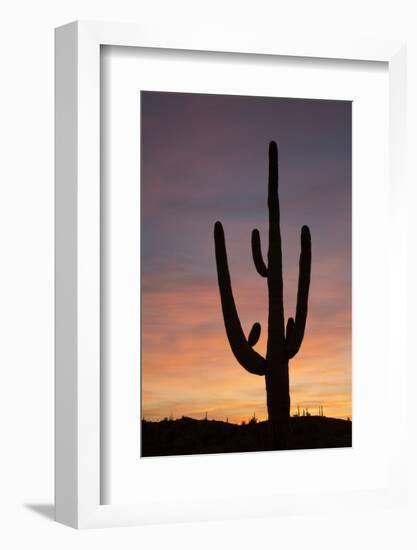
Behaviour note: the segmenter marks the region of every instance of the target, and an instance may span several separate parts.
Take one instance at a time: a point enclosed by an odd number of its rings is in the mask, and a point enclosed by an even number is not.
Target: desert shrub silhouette
[[[299,275],[295,318],[289,317],[285,328],[283,292],[282,255],[280,224],[280,210],[278,190],[278,145],[273,141],[269,145],[268,209],[269,213],[269,230],[268,265],[263,260],[261,249],[260,235],[257,229],[253,229],[251,243],[253,260],[258,274],[267,279],[268,295],[268,324],[266,358],[263,357],[253,349],[260,337],[261,327],[258,321],[254,324],[247,338],[244,334],[234,301],[228,264],[223,226],[219,221],[215,223],[214,234],[216,264],[223,316],[226,332],[232,352],[237,360],[248,372],[265,377],[267,406],[272,449],[287,449],[290,411],[289,372],[289,360],[295,356],[299,350],[304,336],[307,316],[311,266],[311,240],[310,231],[307,226],[303,226],[301,232],[301,251],[299,263]]]

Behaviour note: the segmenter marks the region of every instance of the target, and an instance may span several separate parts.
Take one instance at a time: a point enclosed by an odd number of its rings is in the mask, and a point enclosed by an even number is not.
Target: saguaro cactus
[[[303,226],[301,232],[301,251],[299,265],[299,277],[295,318],[289,317],[285,328],[283,292],[282,256],[280,225],[280,212],[278,192],[278,152],[276,142],[270,142],[269,149],[268,206],[269,214],[269,233],[268,266],[263,259],[259,231],[255,228],[252,233],[252,254],[255,266],[259,275],[267,279],[268,291],[268,333],[265,359],[253,349],[260,337],[261,327],[259,323],[254,324],[246,339],[236,308],[232,290],[223,228],[221,222],[216,222],[214,230],[215,251],[218,279],[224,323],[230,346],[237,360],[248,372],[265,377],[268,418],[271,429],[272,446],[277,449],[286,447],[288,434],[290,411],[289,370],[289,360],[295,356],[299,350],[304,336],[307,315],[311,265],[311,240],[310,231],[307,226]]]

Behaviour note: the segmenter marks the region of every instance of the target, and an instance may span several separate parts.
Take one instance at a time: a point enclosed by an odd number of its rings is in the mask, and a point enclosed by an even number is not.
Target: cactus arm
[[[308,298],[310,282],[311,268],[311,237],[309,228],[303,225],[301,233],[301,251],[299,265],[299,274],[296,312],[295,321],[290,318],[287,323],[286,346],[288,357],[293,358],[299,350],[304,336],[308,307]]]
[[[293,334],[295,323],[293,318],[291,317],[290,317],[287,322],[286,331],[286,342],[291,342],[292,338],[293,338]]]
[[[252,237],[251,241],[252,253],[253,260],[257,271],[262,277],[267,277],[268,271],[262,256],[261,245],[259,230],[255,229],[252,232]]]
[[[286,333],[285,345],[288,358],[294,357],[298,350],[296,347],[297,344],[295,336],[295,323],[294,318],[290,317],[287,322]]]
[[[247,340],[249,345],[253,348],[259,340],[260,335],[261,331],[261,325],[258,323],[254,323],[254,324],[250,332]]]
[[[236,308],[232,291],[230,275],[228,265],[224,233],[221,222],[216,222],[214,233],[216,264],[223,316],[226,332],[231,349],[237,360],[249,373],[260,375],[265,375],[266,363],[265,359],[254,350],[246,338],[242,329]],[[252,328],[249,338],[252,342],[254,340],[253,335],[254,328]]]

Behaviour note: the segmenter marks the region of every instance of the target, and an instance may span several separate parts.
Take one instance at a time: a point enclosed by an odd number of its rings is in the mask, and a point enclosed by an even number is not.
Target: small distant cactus
[[[304,337],[307,315],[311,265],[311,242],[310,231],[307,226],[303,226],[301,232],[301,252],[299,264],[299,276],[295,319],[290,317],[285,326],[283,294],[282,255],[280,225],[280,214],[278,190],[278,151],[276,143],[272,141],[269,146],[268,208],[269,212],[269,235],[268,264],[265,264],[261,250],[260,232],[255,228],[252,233],[252,255],[256,269],[260,276],[267,279],[269,304],[268,311],[268,335],[266,357],[263,357],[253,349],[260,337],[261,327],[258,322],[254,323],[247,338],[244,334],[234,301],[228,264],[223,225],[218,221],[215,225],[214,234],[217,271],[223,316],[226,332],[232,352],[239,363],[250,373],[265,376],[268,418],[271,429],[272,448],[286,448],[288,434],[290,411],[289,372],[289,360],[295,356],[299,350]]]

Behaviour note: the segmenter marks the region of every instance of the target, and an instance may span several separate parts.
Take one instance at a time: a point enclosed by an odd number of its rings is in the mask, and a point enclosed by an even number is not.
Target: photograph
[[[140,92],[140,131],[141,249],[141,293],[138,301],[141,317],[140,349],[141,439],[138,457],[337,448],[352,445],[352,102],[341,100],[185,93],[148,90]]]
[[[417,549],[417,438],[415,434],[417,270],[417,164],[412,156],[417,147],[417,61],[416,2],[271,2],[119,1],[77,0],[70,2],[16,0],[2,3],[2,206],[2,344],[1,515],[0,550],[58,550],[149,550],[252,550],[277,543],[292,550]]]

